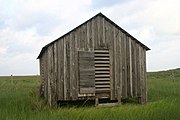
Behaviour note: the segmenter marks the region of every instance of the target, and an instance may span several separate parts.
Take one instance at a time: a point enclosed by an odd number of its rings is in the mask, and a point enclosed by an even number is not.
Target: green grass
[[[13,83],[10,77],[0,77],[0,120],[62,120],[83,120],[81,119],[88,120],[180,120],[180,69],[175,69],[175,70],[156,72],[152,72],[148,73],[148,103],[145,105],[133,104],[127,103],[129,104],[124,104],[120,106],[105,108],[96,108],[92,106],[90,107],[65,107],[57,109],[51,109],[46,105],[45,101],[40,99],[38,96],[39,76],[21,76],[13,77]]]

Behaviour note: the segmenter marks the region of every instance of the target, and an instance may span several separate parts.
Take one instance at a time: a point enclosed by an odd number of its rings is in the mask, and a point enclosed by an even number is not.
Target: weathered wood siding
[[[79,88],[82,86],[79,82],[81,79],[79,71],[82,68],[79,65],[79,51],[85,51],[94,52],[94,50],[108,50],[110,55],[110,92],[110,100],[118,100],[120,103],[122,98],[133,97],[140,97],[142,103],[147,102],[146,95],[146,49],[144,48],[131,37],[123,31],[119,29],[101,16],[98,16],[83,24],[74,30],[59,39],[49,46],[48,47],[43,54],[40,59],[40,70],[43,95],[48,101],[52,106],[58,100],[76,100],[83,96],[93,96],[96,94],[83,93],[82,95]]]

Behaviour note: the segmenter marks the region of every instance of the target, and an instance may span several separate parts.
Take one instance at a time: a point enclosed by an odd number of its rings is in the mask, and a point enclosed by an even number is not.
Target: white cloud
[[[155,24],[153,25],[157,26],[158,31],[163,31],[164,33],[171,34],[178,33],[180,30],[180,23],[177,21],[180,21],[180,15],[179,17],[180,7],[179,8],[180,1],[178,0],[159,0],[157,1],[153,1],[152,4],[151,3],[146,11],[145,10],[146,15],[148,15],[146,19],[146,22],[150,24]]]

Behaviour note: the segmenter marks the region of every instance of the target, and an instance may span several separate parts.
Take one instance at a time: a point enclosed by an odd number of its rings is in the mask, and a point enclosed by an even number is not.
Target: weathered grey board
[[[94,93],[95,91],[95,75],[94,60],[94,52],[91,52],[79,51],[79,76],[80,84],[79,82],[80,89],[80,93]]]
[[[59,45],[58,49],[59,47],[58,52],[58,100],[64,100],[64,40],[60,40],[62,41],[58,41],[58,47]]]

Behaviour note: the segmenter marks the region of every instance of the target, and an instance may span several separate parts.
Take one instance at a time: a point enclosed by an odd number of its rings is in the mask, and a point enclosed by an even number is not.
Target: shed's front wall
[[[80,73],[79,66],[79,51],[89,51],[94,52],[94,50],[108,50],[110,57],[110,90],[110,100],[121,100],[121,98],[134,97],[142,97],[142,102],[146,102],[146,51],[143,47],[130,37],[128,36],[103,18],[103,17],[98,16],[93,19],[79,27],[69,34],[50,45],[43,54],[40,59],[40,71],[42,83],[42,90],[43,96],[47,99],[50,104],[54,104],[55,101],[60,100],[76,100],[81,98],[84,96],[95,96],[95,93],[80,93],[80,88],[79,77]]]

